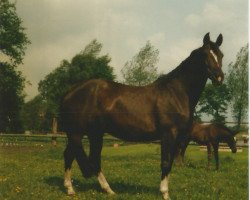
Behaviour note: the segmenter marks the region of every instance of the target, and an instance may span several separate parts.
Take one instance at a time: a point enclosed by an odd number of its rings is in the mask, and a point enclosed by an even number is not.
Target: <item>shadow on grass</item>
[[[110,181],[109,183],[112,189],[118,194],[129,193],[129,194],[148,193],[157,195],[159,193],[159,189],[155,186],[138,185],[138,183],[130,183],[114,181]],[[98,192],[102,193],[103,191],[100,186],[97,180],[97,178],[94,182],[94,178],[88,179],[90,180],[83,179],[83,181],[80,181],[76,179],[73,180],[73,187],[75,188],[76,192],[86,192],[90,190],[95,190]],[[64,186],[64,181],[63,177],[53,176],[51,177],[47,177],[44,179],[46,184],[53,187],[57,187],[61,192],[66,193],[66,190]]]
[[[157,195],[159,192],[159,188],[156,186],[140,185],[142,184],[134,183],[119,182],[115,181],[115,182],[110,181],[110,184],[113,190],[118,194],[127,193],[132,194],[145,193]]]
[[[102,191],[97,182],[95,183],[87,181],[84,183],[76,179],[73,179],[73,186],[76,190],[77,191],[85,192],[92,189],[99,191]],[[45,179],[45,183],[49,185],[49,186],[58,187],[59,190],[65,193],[66,193],[66,190],[64,186],[64,181],[63,177],[53,176],[51,177],[46,177]]]
[[[64,179],[61,177],[53,176],[55,177],[48,177],[44,178],[46,184],[48,184],[50,186],[58,187],[60,191],[65,192],[66,192],[65,188],[63,184],[64,183]]]

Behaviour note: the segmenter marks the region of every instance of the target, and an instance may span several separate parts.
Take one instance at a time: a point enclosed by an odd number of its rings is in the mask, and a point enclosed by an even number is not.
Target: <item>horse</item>
[[[210,168],[210,163],[212,155],[211,149],[211,145],[213,147],[215,162],[216,160],[216,170],[220,169],[219,168],[219,159],[218,155],[219,143],[222,142],[227,143],[230,148],[232,153],[236,153],[237,151],[236,142],[234,138],[236,134],[237,133],[232,131],[224,125],[222,124],[216,123],[206,124],[202,124],[195,122],[194,121],[192,128],[192,130],[187,138],[187,139],[181,146],[179,150],[179,152],[177,152],[177,159],[179,155],[179,161],[183,162],[186,149],[188,145],[191,140],[201,145],[206,145],[207,147],[208,161],[208,168]]]
[[[123,140],[139,142],[147,141],[160,140],[161,146],[161,173],[160,190],[164,199],[169,199],[168,186],[168,176],[171,170],[177,147],[183,137],[188,131],[192,124],[192,120],[195,107],[208,79],[215,85],[222,84],[224,77],[222,69],[222,60],[223,54],[219,48],[222,44],[223,38],[222,33],[218,36],[216,42],[210,41],[210,36],[208,32],[203,38],[203,45],[192,51],[189,57],[184,60],[181,64],[169,73],[161,76],[157,80],[150,84],[145,86],[130,86],[115,82],[102,79],[93,79],[81,82],[68,91],[63,98],[60,107],[60,120],[63,127],[63,131],[67,133],[68,142],[64,154],[65,171],[64,180],[64,185],[69,195],[75,194],[71,180],[71,166],[75,158],[85,179],[96,175],[102,189],[109,194],[115,194],[108,183],[101,169],[101,153],[103,145],[103,136],[105,132]],[[89,142],[89,155],[86,155],[81,142],[84,135],[87,135]]]

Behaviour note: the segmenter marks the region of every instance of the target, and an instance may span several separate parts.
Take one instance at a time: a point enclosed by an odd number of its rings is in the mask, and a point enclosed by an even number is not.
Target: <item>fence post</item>
[[[57,119],[54,117],[52,121],[52,134],[57,134],[57,130],[58,124],[57,123]],[[52,145],[54,146],[58,145],[57,144],[56,138],[57,140],[56,136],[52,136]]]

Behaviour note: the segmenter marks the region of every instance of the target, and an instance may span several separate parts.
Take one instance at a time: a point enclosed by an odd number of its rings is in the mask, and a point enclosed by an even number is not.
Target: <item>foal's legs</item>
[[[172,131],[168,132],[164,132],[161,139],[161,167],[162,173],[161,177],[160,190],[165,200],[169,200],[170,199],[168,191],[168,174],[170,173],[175,155],[176,151],[177,145],[176,137],[174,135]]]
[[[188,139],[187,141],[182,142],[181,145],[181,149],[180,153],[181,161],[182,165],[184,162],[184,158],[187,147],[189,143]]]
[[[91,167],[93,171],[93,174],[97,176],[102,189],[109,194],[115,194],[111,188],[110,187],[104,175],[101,170],[101,152],[103,144],[103,135],[89,135],[90,148],[89,159]]]
[[[208,165],[208,169],[212,168],[211,167],[211,164],[210,166],[212,156],[211,145],[209,142],[207,145],[207,151]]]
[[[219,144],[217,143],[213,143],[212,146],[213,144],[214,154],[216,165],[216,170],[220,169],[219,168],[219,158],[218,154]]]

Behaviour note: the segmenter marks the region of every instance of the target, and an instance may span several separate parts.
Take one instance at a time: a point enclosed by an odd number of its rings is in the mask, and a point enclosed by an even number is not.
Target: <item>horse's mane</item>
[[[155,82],[158,83],[167,82],[175,78],[182,72],[186,70],[188,70],[188,66],[193,66],[195,62],[197,57],[194,55],[198,55],[199,53],[201,48],[199,48],[193,51],[192,52],[189,57],[188,57],[183,61],[177,67],[167,74],[164,74],[159,77]]]
[[[233,131],[223,124],[218,123],[214,123],[216,126],[227,131],[228,132],[232,135],[235,135],[237,133]]]

